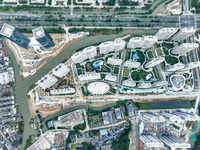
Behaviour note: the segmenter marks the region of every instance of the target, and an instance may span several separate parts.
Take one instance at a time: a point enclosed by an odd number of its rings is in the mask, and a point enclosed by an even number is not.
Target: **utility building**
[[[35,38],[41,45],[47,49],[48,49],[55,46],[55,45],[52,38],[51,37],[48,33],[49,32],[47,32],[42,28],[44,27],[39,27],[37,28],[32,30],[33,34]]]
[[[177,47],[173,50],[172,51],[173,54],[177,54],[182,55],[190,51],[198,48],[199,46],[199,44],[195,43],[185,43],[181,44],[181,45]]]
[[[180,41],[184,40],[196,32],[196,29],[192,28],[184,28],[182,29],[173,36],[172,39],[174,41]]]
[[[12,26],[8,24],[4,23],[2,29],[0,30],[0,34],[5,37],[12,41],[18,45],[26,49],[28,49],[29,43],[30,43],[30,39],[22,33],[19,30]]]

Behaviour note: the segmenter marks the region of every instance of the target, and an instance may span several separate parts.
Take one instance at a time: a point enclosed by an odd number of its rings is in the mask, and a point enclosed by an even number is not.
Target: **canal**
[[[124,31],[118,34],[106,35],[102,35],[90,36],[86,38],[80,40],[74,43],[69,46],[61,53],[53,59],[51,60],[33,75],[25,80],[21,82],[20,77],[19,68],[14,55],[12,51],[7,45],[5,41],[5,38],[3,38],[2,43],[3,46],[12,60],[15,74],[16,99],[19,107],[19,108],[24,120],[24,127],[23,138],[22,143],[20,147],[20,150],[24,150],[25,145],[27,140],[29,136],[33,134],[38,133],[38,131],[30,129],[29,121],[31,120],[31,117],[29,109],[28,104],[26,93],[27,89],[32,85],[38,81],[41,77],[45,75],[57,65],[61,62],[65,60],[67,58],[72,55],[72,53],[78,49],[97,43],[104,41],[111,40],[118,37],[128,33],[143,34],[147,34],[147,33],[151,34],[155,34],[156,30],[124,30]]]

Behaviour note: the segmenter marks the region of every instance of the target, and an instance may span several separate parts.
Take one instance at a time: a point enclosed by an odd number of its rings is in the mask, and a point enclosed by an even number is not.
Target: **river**
[[[45,65],[33,75],[25,80],[23,81],[20,80],[20,75],[18,65],[16,61],[15,57],[11,49],[6,45],[5,38],[3,38],[2,43],[3,46],[6,50],[8,54],[13,62],[13,64],[15,75],[15,76],[16,97],[19,108],[24,120],[24,127],[23,138],[22,143],[20,147],[20,150],[24,150],[25,145],[27,140],[29,136],[38,132],[38,131],[30,129],[29,121],[31,120],[31,117],[29,109],[28,104],[26,93],[27,89],[32,85],[38,81],[41,77],[45,75],[57,65],[61,62],[65,60],[67,58],[72,55],[73,52],[80,48],[94,44],[102,41],[111,40],[118,37],[128,33],[134,33],[143,34],[150,33],[154,34],[157,31],[153,30],[124,30],[124,31],[118,34],[106,35],[102,35],[90,36],[86,38],[80,40],[74,43],[69,46],[61,53]]]

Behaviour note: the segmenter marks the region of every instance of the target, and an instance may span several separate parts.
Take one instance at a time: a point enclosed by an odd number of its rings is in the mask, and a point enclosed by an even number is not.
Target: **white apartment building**
[[[168,85],[168,82],[166,81],[155,81],[157,82],[153,82],[152,86],[155,87],[159,86],[163,86]]]
[[[159,116],[155,114],[146,112],[144,113],[143,114],[143,119],[148,121],[151,122],[164,122],[165,120],[166,119],[162,116]]]
[[[162,143],[157,137],[150,135],[140,135],[140,140],[144,143],[147,148],[151,148],[155,147],[156,148],[160,147],[164,147],[163,141]]]
[[[132,48],[130,49],[142,47],[144,43],[143,37],[134,37],[130,39],[127,45],[127,48]]]
[[[64,64],[62,63],[58,65],[53,69],[52,73],[54,73],[52,74],[60,78],[64,77],[64,76],[70,72],[70,69]]]
[[[157,37],[153,36],[145,36],[141,37],[134,37],[130,39],[127,45],[127,48],[131,48],[132,49],[137,47],[138,49],[138,47],[143,48],[149,48],[153,46],[157,40]]]
[[[79,80],[80,81],[84,81],[93,80],[97,80],[101,79],[101,74],[100,73],[92,72],[90,73],[83,74],[78,76]]]
[[[114,51],[119,51],[123,50],[126,44],[126,42],[120,38],[116,39],[115,38],[114,45]]]
[[[58,80],[57,78],[51,75],[45,75],[45,76],[41,78],[38,82],[38,85],[42,88],[44,89],[49,88],[55,84]]]
[[[76,64],[76,63],[80,63],[87,59],[90,59],[96,56],[97,56],[97,51],[95,46],[91,46],[84,49],[85,50],[76,53],[71,56],[72,61]]]
[[[198,61],[196,62],[192,62],[185,64],[185,67],[181,70],[187,70],[199,67],[200,66],[200,62]]]
[[[158,39],[159,40],[167,40],[168,39],[178,31],[178,29],[176,28],[163,28],[159,30],[155,35]]]
[[[108,64],[115,65],[119,65],[119,67],[122,63],[122,59],[117,59],[109,57],[107,61]]]
[[[144,41],[145,41],[142,47],[143,48],[148,48],[152,47],[155,43],[156,41],[157,43],[157,37],[153,36],[144,36]]]
[[[181,63],[176,63],[178,64],[175,64],[171,66],[165,68],[165,71],[169,71],[172,72],[183,69],[185,66],[185,65]]]
[[[115,47],[116,46],[112,43],[114,42],[108,41],[104,42],[99,45],[100,54],[106,54],[110,52],[114,51]]]
[[[117,76],[111,74],[107,74],[105,77],[105,81],[106,80],[114,82],[117,80]]]
[[[1,73],[0,74],[0,84],[3,84],[1,85],[9,83],[10,80],[8,72],[3,72]]]
[[[166,120],[173,121],[180,121],[183,120],[179,117],[181,116],[177,116],[173,114],[165,112],[163,112],[159,114],[164,117]]]
[[[70,88],[56,89],[52,89],[50,90],[50,94],[68,94],[75,93],[76,92],[75,88],[74,88],[68,87]]]
[[[136,86],[136,82],[135,82],[130,78],[128,79],[123,81],[122,84],[123,85],[129,87],[135,87]]]
[[[150,88],[152,86],[151,83],[147,82],[142,82],[138,84],[137,87],[140,88]]]
[[[125,67],[132,68],[137,68],[142,64],[140,62],[132,61],[127,60],[124,64]]]
[[[184,43],[179,46],[175,48],[174,47],[174,51],[173,49],[172,52],[173,54],[177,54],[182,55],[186,53],[199,47],[199,44],[195,43]]]
[[[174,136],[163,136],[165,135],[161,136],[160,135],[159,139],[173,150],[174,150],[178,148],[183,148],[184,149],[191,148],[191,145],[188,143]]]
[[[145,64],[146,69],[147,68],[150,68],[155,66],[163,62],[164,60],[165,62],[165,58],[163,57],[159,57],[155,58]]]
[[[196,32],[196,29],[192,28],[184,28],[182,29],[172,37],[172,40],[175,41],[181,41],[187,38]]]

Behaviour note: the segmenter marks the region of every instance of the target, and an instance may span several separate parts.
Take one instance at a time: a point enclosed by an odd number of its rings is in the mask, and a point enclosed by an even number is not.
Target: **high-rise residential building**
[[[167,40],[168,39],[178,31],[178,29],[176,28],[163,28],[159,30],[155,35],[158,39],[159,40]]]
[[[37,28],[32,30],[33,34],[35,38],[41,45],[47,49],[48,49],[55,46],[55,45],[52,38],[51,37],[48,33],[49,32],[47,32],[42,28],[44,27],[39,27]]]
[[[120,38],[116,39],[115,38],[114,45],[114,51],[119,51],[123,50],[126,44],[126,42]]]
[[[142,37],[134,37],[130,39],[127,45],[127,48],[132,48],[130,49],[137,48],[149,48],[153,46],[157,40],[157,37],[153,36],[144,36]]]
[[[168,82],[166,81],[155,81],[157,82],[153,82],[152,86],[155,87],[159,86],[163,86],[168,85]]]
[[[64,76],[70,72],[70,69],[64,64],[62,63],[58,65],[52,70],[54,71],[52,71],[54,75],[60,78],[64,77]]]
[[[185,67],[181,70],[187,70],[195,68],[200,67],[200,62],[198,61],[196,62],[192,62],[185,64]]]
[[[172,72],[183,69],[185,66],[185,65],[181,63],[176,63],[178,64],[175,64],[171,66],[165,68],[165,71],[171,71]]]
[[[91,73],[86,73],[78,76],[79,80],[82,81],[94,80],[98,80],[101,79],[101,74],[99,73],[93,72],[89,72]]]
[[[164,122],[165,120],[165,118],[161,116],[151,113],[147,112],[146,112],[144,113],[143,114],[143,119],[148,121],[151,122]]]
[[[184,28],[182,29],[173,36],[172,39],[174,41],[181,41],[187,38],[196,32],[196,29],[192,28]]]
[[[127,45],[127,48],[133,48],[131,49],[135,48],[139,48],[143,46],[144,42],[143,37],[134,37],[130,39]]]
[[[158,138],[162,141],[162,142],[168,146],[173,150],[178,149],[176,148],[181,148],[186,149],[191,148],[191,145],[188,143],[180,139],[175,136],[165,136],[163,135]]]
[[[150,88],[152,86],[151,83],[147,82],[142,82],[137,85],[139,89],[140,88]]]
[[[182,55],[186,53],[199,47],[199,44],[195,43],[184,43],[179,46],[173,49],[175,50],[172,50],[173,55],[174,54],[178,54]]]
[[[51,75],[45,75],[45,76],[41,78],[38,82],[38,85],[42,88],[44,89],[49,88],[55,84],[58,80],[57,78]]]
[[[135,87],[136,86],[136,82],[135,82],[130,78],[128,79],[123,81],[122,84],[124,86],[131,87]]]
[[[158,57],[156,58],[155,58],[152,60],[146,63],[145,67],[148,68],[150,68],[159,64],[163,62],[164,60],[165,62],[165,58],[163,57]]]
[[[144,143],[147,148],[151,148],[156,147],[154,148],[164,147],[163,141],[162,143],[157,137],[150,135],[140,135],[140,140]]]
[[[148,48],[152,47],[155,43],[156,41],[157,43],[157,37],[153,36],[144,36],[144,43],[142,47],[143,48]]]
[[[1,35],[7,38],[15,43],[20,46],[27,49],[29,45],[30,41],[30,39],[22,33],[19,30],[12,26],[8,24],[4,23],[2,28],[0,32]]]
[[[91,46],[84,49],[85,50],[76,53],[71,56],[72,61],[75,63],[80,63],[87,59],[90,59],[96,56],[97,56],[97,51],[95,46]]]
[[[113,43],[114,42],[109,41],[108,41],[101,43],[99,46],[100,54],[106,54],[110,52],[114,51],[115,47]]]
[[[122,59],[117,59],[109,57],[107,61],[108,64],[115,65],[121,65],[122,63]]]
[[[125,62],[124,65],[125,67],[132,68],[137,68],[142,64],[139,62],[133,61],[129,61],[129,60]]]
[[[106,80],[114,82],[117,80],[117,76],[111,74],[107,74],[105,77],[105,81]]]

